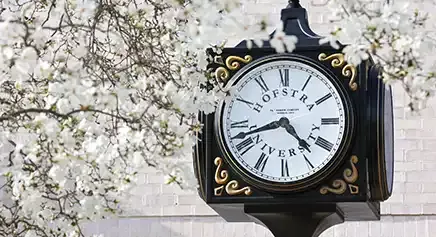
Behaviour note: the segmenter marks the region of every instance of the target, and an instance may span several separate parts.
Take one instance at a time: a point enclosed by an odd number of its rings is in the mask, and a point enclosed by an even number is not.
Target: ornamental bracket
[[[218,79],[223,82],[227,82],[230,76],[229,70],[234,71],[238,71],[241,67],[241,63],[247,64],[253,60],[252,56],[248,55],[247,54],[244,58],[237,56],[229,56],[224,60],[222,56],[217,54],[214,58],[214,63],[215,63],[223,66],[218,67],[213,74],[214,75],[216,79]]]
[[[331,66],[334,68],[342,68],[341,72],[343,76],[350,78],[349,85],[349,86],[352,91],[357,91],[358,87],[357,83],[355,82],[356,78],[356,68],[353,64],[347,63],[346,63],[345,59],[344,54],[340,53],[336,53],[328,56],[324,53],[320,53],[322,54],[319,54],[318,59],[321,61],[327,61],[331,60]]]
[[[338,195],[343,194],[347,189],[347,185],[349,190],[352,195],[355,195],[359,193],[359,187],[354,183],[357,181],[358,177],[358,171],[355,165],[358,161],[358,157],[354,155],[350,157],[350,161],[351,169],[350,168],[346,168],[343,172],[343,179],[335,179],[332,183],[332,187],[326,186],[327,185],[321,187],[320,192],[320,193],[324,195],[330,192]]]
[[[222,195],[224,191],[229,195],[233,196],[234,195],[238,195],[243,194],[249,197],[252,193],[251,187],[247,186],[239,189],[239,185],[238,181],[234,180],[229,181],[230,178],[227,170],[223,169],[223,159],[220,157],[216,157],[214,161],[214,163],[217,167],[215,173],[215,181],[219,186],[214,189],[214,192],[215,196],[222,196]]]

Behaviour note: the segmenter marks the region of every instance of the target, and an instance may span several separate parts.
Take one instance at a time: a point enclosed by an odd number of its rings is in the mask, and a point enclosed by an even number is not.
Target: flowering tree
[[[242,15],[240,2],[232,0],[2,0],[0,4],[0,149],[0,170],[4,178],[0,182],[1,201],[0,210],[0,236],[83,236],[82,223],[118,213],[124,196],[134,184],[136,172],[145,165],[165,170],[170,175],[170,181],[186,187],[196,187],[192,169],[178,159],[190,154],[195,140],[194,134],[202,127],[195,118],[198,111],[214,111],[215,103],[226,94],[214,78],[209,77],[205,71],[207,60],[204,50],[212,45],[222,45],[223,40],[230,37],[253,38],[257,44],[268,38],[267,28],[273,26],[266,19],[258,22],[241,22]],[[281,50],[292,49],[295,42],[294,37],[285,37],[279,29],[272,43]],[[205,89],[206,82],[214,86],[209,90]]]
[[[196,119],[197,111],[214,112],[216,102],[227,94],[216,79],[205,71],[207,60],[205,49],[212,46],[218,51],[229,38],[251,38],[250,44],[260,44],[269,37],[267,29],[275,26],[265,17],[258,21],[242,22],[241,1],[233,0],[2,0],[0,4],[0,170],[4,178],[0,181],[0,236],[83,236],[82,223],[119,213],[123,197],[135,183],[135,175],[144,166],[152,166],[166,171],[170,181],[184,187],[195,187],[196,183],[190,166],[179,160],[191,155],[191,147],[196,141],[195,133],[202,128]],[[427,51],[433,48],[432,35],[421,33],[428,17],[393,6],[369,6],[368,0],[329,0],[338,2],[342,8],[336,8],[334,23],[338,26],[331,35],[322,41],[336,45],[336,40],[345,38],[353,44],[343,49],[349,61],[357,64],[371,53],[382,67],[384,81],[401,81],[414,101],[421,102],[431,95],[434,87],[434,69],[432,63],[427,63]],[[278,25],[277,30],[270,42],[278,52],[294,49],[295,37],[285,36]]]

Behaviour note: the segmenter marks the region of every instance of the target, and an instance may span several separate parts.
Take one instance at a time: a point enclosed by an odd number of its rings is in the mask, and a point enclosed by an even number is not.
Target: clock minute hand
[[[242,139],[246,137],[246,136],[251,134],[260,132],[269,130],[276,129],[280,127],[280,124],[277,122],[279,121],[274,121],[261,127],[247,132],[241,132],[235,136],[230,139],[236,139],[234,138],[241,139]]]
[[[310,145],[304,140],[300,138],[296,132],[294,127],[291,124],[290,126],[289,120],[285,119],[287,120],[283,122],[282,125],[286,130],[287,132],[293,136],[298,140],[299,146],[303,147],[305,149],[309,152],[311,152],[309,148]]]
[[[299,146],[303,147],[305,149],[309,152],[311,152],[309,148],[310,145],[304,140],[299,137],[296,132],[292,125],[288,125],[290,124],[286,125],[285,126],[286,131],[296,138],[298,140]]]

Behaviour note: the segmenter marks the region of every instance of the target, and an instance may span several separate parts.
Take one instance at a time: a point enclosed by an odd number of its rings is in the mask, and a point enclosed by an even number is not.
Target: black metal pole
[[[288,0],[288,9],[289,7],[296,8],[301,8],[302,6],[300,5],[299,0]]]
[[[275,237],[318,237],[323,232],[330,227],[337,224],[343,223],[343,218],[336,213],[306,213],[304,214],[300,213],[296,214],[290,213],[249,213],[249,215],[256,219],[258,224],[261,224],[268,228]]]
[[[257,224],[261,224],[269,229],[275,237],[317,237],[325,230],[333,226],[345,222],[342,214],[336,207],[336,205],[322,205],[320,206],[314,205],[247,205],[244,208],[245,213],[254,219]]]

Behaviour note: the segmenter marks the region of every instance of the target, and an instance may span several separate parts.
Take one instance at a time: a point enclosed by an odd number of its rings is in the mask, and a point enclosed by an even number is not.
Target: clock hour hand
[[[280,125],[278,121],[274,121],[261,127],[247,132],[241,132],[235,136],[230,139],[242,139],[246,137],[246,136],[251,134],[260,132],[269,130],[276,129],[280,127]]]
[[[306,141],[300,138],[296,132],[295,128],[291,125],[290,124],[288,119],[284,117],[279,120],[280,122],[281,120],[281,126],[285,128],[287,132],[297,139],[299,144],[299,146],[303,147],[305,149],[309,152],[311,152],[309,148],[310,146]]]

